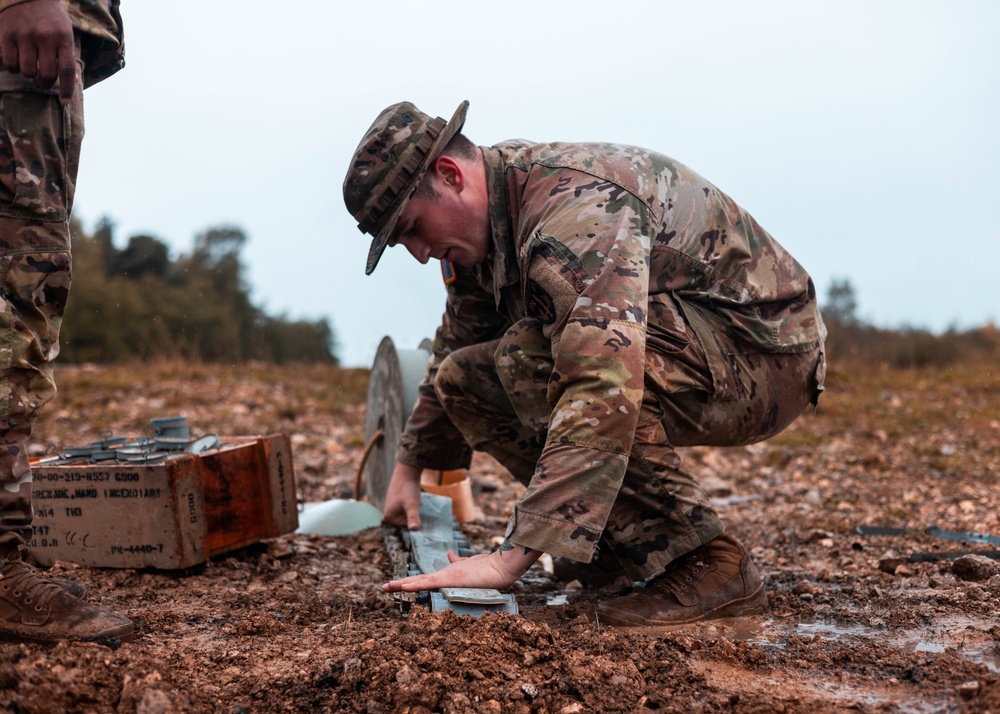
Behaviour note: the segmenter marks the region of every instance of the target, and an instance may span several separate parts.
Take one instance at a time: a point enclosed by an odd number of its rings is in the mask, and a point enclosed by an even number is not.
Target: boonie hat
[[[373,272],[395,229],[400,216],[427,169],[452,137],[462,129],[469,103],[463,100],[448,123],[440,117],[432,119],[409,102],[396,103],[383,110],[364,136],[355,153],[343,185],[345,205],[358,222],[358,229],[373,236],[365,271],[367,276]]]

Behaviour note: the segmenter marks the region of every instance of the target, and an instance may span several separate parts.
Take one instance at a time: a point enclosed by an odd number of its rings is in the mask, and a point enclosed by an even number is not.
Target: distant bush
[[[76,221],[73,226],[74,280],[61,334],[61,361],[109,363],[171,359],[240,363],[252,360],[279,363],[299,362],[337,364],[334,332],[326,320],[296,321],[268,315],[251,303],[240,254],[247,238],[241,229],[231,226],[212,227],[196,237],[193,251],[172,261],[167,246],[152,236],[133,236],[122,251],[114,247],[112,223],[104,219],[89,236]]]
[[[962,332],[952,329],[940,334],[935,334],[925,330],[908,328],[889,330],[858,323],[846,325],[826,318],[828,330],[827,353],[831,361],[845,361],[862,360],[900,368],[945,367],[962,362],[997,361],[1000,357],[1000,332],[994,324]]]
[[[827,300],[822,306],[822,313],[829,332],[826,345],[829,360],[839,362],[860,360],[900,368],[945,367],[962,362],[996,361],[1000,354],[1000,330],[993,324],[965,331],[952,328],[941,334],[935,334],[927,330],[908,327],[896,329],[883,329],[867,324],[857,316],[858,301],[852,284],[846,279],[833,279],[828,291]]]

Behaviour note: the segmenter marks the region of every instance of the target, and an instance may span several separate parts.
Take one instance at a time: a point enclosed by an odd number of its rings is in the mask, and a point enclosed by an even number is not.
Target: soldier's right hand
[[[418,530],[420,526],[420,480],[422,469],[402,463],[396,463],[386,494],[382,520],[385,525],[405,526],[409,530]]]
[[[31,0],[10,6],[0,14],[0,53],[5,70],[35,79],[42,88],[51,88],[58,79],[60,101],[65,104],[72,99],[75,88],[77,70],[72,22],[66,9],[59,0]]]

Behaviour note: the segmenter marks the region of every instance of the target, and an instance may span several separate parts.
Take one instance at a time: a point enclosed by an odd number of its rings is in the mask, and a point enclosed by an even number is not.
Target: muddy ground
[[[1000,534],[1000,376],[988,366],[921,372],[835,365],[819,409],[770,442],[746,448],[686,450],[687,465],[705,479],[729,528],[750,547],[769,587],[770,609],[764,617],[682,627],[665,634],[622,633],[595,622],[595,603],[630,586],[622,581],[597,591],[556,583],[537,564],[513,591],[521,614],[471,618],[413,608],[407,617],[379,592],[389,566],[379,530],[335,538],[291,534],[239,550],[183,572],[90,569],[59,562],[50,572],[75,578],[89,587],[89,599],[134,618],[139,630],[135,641],[119,645],[0,643],[0,710],[18,712],[638,712],[1000,712],[1000,560],[946,557],[944,551],[1000,551],[989,543],[952,542],[920,532],[930,526],[956,531]],[[299,499],[308,502],[351,497],[363,448],[364,372],[327,369],[161,365],[141,368],[61,367],[61,392],[37,425],[34,453],[86,442],[106,431],[135,434],[151,417],[185,414],[193,432],[232,435],[287,432],[292,438]],[[499,466],[483,457],[472,465],[473,486],[483,518],[464,527],[473,546],[486,550],[501,532],[519,488]],[[908,527],[917,532],[893,536],[859,535],[858,525]],[[911,562],[911,554],[928,554],[932,560]]]

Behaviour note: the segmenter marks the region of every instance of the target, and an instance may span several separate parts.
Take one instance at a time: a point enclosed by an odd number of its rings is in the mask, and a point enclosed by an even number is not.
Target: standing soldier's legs
[[[129,620],[84,602],[44,579],[22,559],[31,535],[31,474],[26,450],[33,422],[41,407],[56,394],[51,362],[58,355],[58,334],[71,283],[69,216],[72,204],[83,129],[82,87],[78,85],[72,104],[63,107],[54,93],[34,91],[0,91],[0,487],[0,635],[37,640],[131,638],[134,628]]]
[[[31,539],[31,478],[26,448],[37,412],[56,394],[51,363],[58,353],[58,334],[71,283],[70,239],[68,225],[82,130],[82,105],[63,107],[53,95],[27,91],[0,93],[0,311],[0,477],[4,487],[0,492],[0,551]]]

